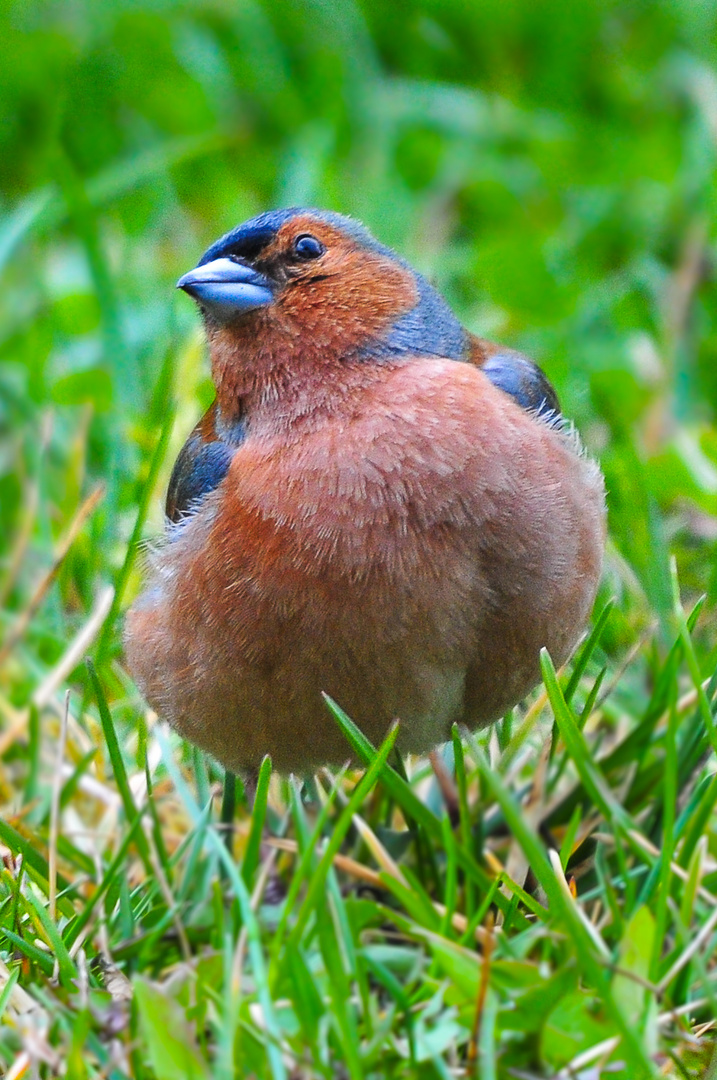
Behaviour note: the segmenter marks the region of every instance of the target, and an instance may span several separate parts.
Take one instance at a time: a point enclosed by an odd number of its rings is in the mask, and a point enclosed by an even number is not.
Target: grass
[[[0,824],[5,853],[0,890],[0,918],[5,943],[0,1054],[10,1075],[55,1074],[61,1063],[70,1076],[231,1077],[570,1077],[589,1066],[595,1075],[702,1077],[713,1052],[710,1035],[717,1010],[715,871],[702,825],[713,819],[717,788],[706,766],[711,750],[703,703],[713,715],[715,686],[689,681],[692,619],[675,600],[675,638],[639,715],[625,718],[611,694],[596,704],[592,690],[606,660],[597,634],[588,637],[569,671],[559,675],[544,656],[545,689],[512,715],[509,732],[460,733],[443,751],[442,787],[427,760],[410,761],[410,779],[392,758],[395,728],[381,748],[373,748],[335,702],[326,702],[365,772],[320,773],[310,784],[274,777],[266,760],[252,813],[240,795],[228,844],[220,772],[148,716],[138,731],[121,733],[94,667],[88,668],[95,701],[69,703],[68,724],[46,718],[45,754],[56,759],[54,793],[32,786]],[[30,724],[11,766],[17,770],[44,754]]]
[[[715,275],[717,4],[609,3],[378,2],[210,4],[6,2],[0,6],[0,839],[0,1073],[31,1078],[474,1078],[717,1077],[714,1018],[717,1014],[717,606],[717,282]],[[437,758],[400,761],[388,742],[373,748],[333,701],[329,708],[361,767],[299,780],[277,777],[265,762],[252,811],[241,783],[163,727],[144,707],[121,662],[121,615],[139,587],[142,542],[162,530],[161,502],[174,456],[211,394],[197,321],[172,284],[216,235],[267,205],[313,203],[355,214],[433,278],[469,327],[532,353],[543,365],[606,475],[611,526],[604,579],[591,629],[564,672],[543,657],[544,686],[487,732],[456,732]]]

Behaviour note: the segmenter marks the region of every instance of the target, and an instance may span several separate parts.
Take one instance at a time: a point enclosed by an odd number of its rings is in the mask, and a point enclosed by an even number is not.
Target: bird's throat
[[[217,405],[226,423],[242,420],[253,435],[282,433],[284,437],[299,436],[308,430],[314,430],[332,416],[350,414],[349,402],[359,411],[371,385],[385,378],[386,366],[398,366],[409,361],[399,356],[374,364],[358,354],[343,356],[328,343],[285,337],[277,348],[277,335],[272,336],[273,348],[261,343],[261,335],[252,339],[242,333],[240,340],[235,331],[218,331],[210,337],[212,373],[217,392]]]

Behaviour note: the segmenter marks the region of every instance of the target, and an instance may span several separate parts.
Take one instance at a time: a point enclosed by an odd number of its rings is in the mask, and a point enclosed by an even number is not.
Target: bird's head
[[[301,354],[316,366],[336,360],[388,360],[405,355],[436,355],[464,359],[468,347],[465,332],[444,301],[418,273],[353,219],[323,210],[293,208],[266,212],[231,230],[208,249],[195,268],[181,278],[177,284],[197,301],[202,311],[213,353],[222,354],[224,369],[232,352],[238,365],[251,365],[259,355],[265,365],[278,357]]]

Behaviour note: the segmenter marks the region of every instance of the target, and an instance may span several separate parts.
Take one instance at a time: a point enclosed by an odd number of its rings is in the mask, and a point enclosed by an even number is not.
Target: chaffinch
[[[480,728],[501,716],[539,681],[539,650],[546,645],[556,663],[564,662],[584,629],[598,586],[605,535],[604,487],[599,468],[583,452],[545,376],[528,358],[471,335],[425,279],[351,218],[320,210],[286,209],[260,215],[224,235],[177,284],[199,303],[208,337],[216,400],[189,437],[174,467],[167,499],[167,538],[150,558],[147,586],[126,617],[126,652],[129,666],[150,704],[182,733],[235,771],[256,768],[267,752],[278,770],[298,772],[347,759],[347,747],[320,695],[325,690],[377,744],[394,718],[400,719],[399,745],[406,751],[423,752],[449,737],[453,721]]]

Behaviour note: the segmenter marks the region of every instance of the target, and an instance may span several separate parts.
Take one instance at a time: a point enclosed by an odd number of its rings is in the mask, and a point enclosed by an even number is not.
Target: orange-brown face
[[[321,349],[339,342],[344,352],[378,337],[417,302],[417,286],[413,273],[354,223],[330,214],[279,211],[253,220],[223,238],[208,251],[197,267],[177,283],[194,297],[202,308],[211,337],[230,335],[238,340],[273,331],[284,337],[303,336],[305,345],[312,342]]]
[[[321,338],[340,332],[345,348],[349,347],[367,338],[378,336],[416,303],[417,291],[413,274],[387,253],[365,247],[337,228],[307,215],[301,215],[282,226],[273,242],[255,264],[280,284],[275,300],[277,316]]]

